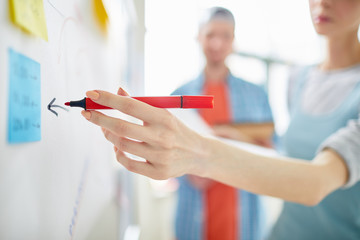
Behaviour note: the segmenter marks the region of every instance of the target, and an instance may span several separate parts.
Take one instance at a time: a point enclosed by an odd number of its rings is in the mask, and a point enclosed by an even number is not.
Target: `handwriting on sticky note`
[[[41,140],[41,93],[40,70],[40,64],[37,62],[17,52],[10,48],[8,52],[9,56],[9,76],[8,121],[8,139],[9,143],[16,143],[36,141]]]
[[[24,30],[42,38],[47,41],[48,39],[46,23],[44,9],[43,4],[43,0],[9,0],[10,11],[10,15],[13,22],[17,25]]]

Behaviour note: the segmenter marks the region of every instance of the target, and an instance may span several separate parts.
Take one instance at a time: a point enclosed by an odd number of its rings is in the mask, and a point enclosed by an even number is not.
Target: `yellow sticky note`
[[[9,0],[10,14],[12,21],[17,25],[24,30],[42,38],[47,41],[48,39],[46,23],[43,2],[43,0]]]
[[[100,26],[101,29],[105,34],[107,30],[108,16],[107,12],[105,8],[102,0],[93,0],[93,7],[95,16]]]

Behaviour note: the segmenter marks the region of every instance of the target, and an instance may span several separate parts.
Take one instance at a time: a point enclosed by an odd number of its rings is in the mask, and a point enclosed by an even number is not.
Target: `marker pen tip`
[[[66,102],[65,104],[66,106],[70,106],[70,102]]]

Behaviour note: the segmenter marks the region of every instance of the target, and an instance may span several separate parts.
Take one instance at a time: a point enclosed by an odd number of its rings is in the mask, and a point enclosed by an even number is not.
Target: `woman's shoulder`
[[[287,86],[288,92],[288,94],[290,97],[295,90],[296,86],[302,83],[304,83],[308,76],[316,67],[316,65],[294,65],[289,67],[288,82]]]
[[[294,82],[303,80],[308,74],[316,69],[316,65],[315,64],[313,65],[294,65],[289,67],[289,81],[290,81]]]

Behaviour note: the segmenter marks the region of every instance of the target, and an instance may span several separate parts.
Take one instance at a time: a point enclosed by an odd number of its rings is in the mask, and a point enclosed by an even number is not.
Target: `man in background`
[[[173,95],[214,95],[215,103],[214,109],[202,109],[198,111],[202,117],[213,129],[215,134],[219,136],[269,147],[273,131],[272,115],[266,94],[260,87],[233,76],[225,63],[226,58],[232,53],[233,49],[235,22],[233,15],[228,9],[217,7],[208,9],[200,24],[199,29],[198,39],[206,59],[206,64],[199,77],[175,90]],[[232,187],[212,180],[194,176],[187,175],[179,178],[178,205],[177,203],[175,232],[177,240],[204,239],[213,240],[217,239],[228,240],[243,239],[250,240],[263,238],[264,221],[259,196],[242,190],[238,190]]]

